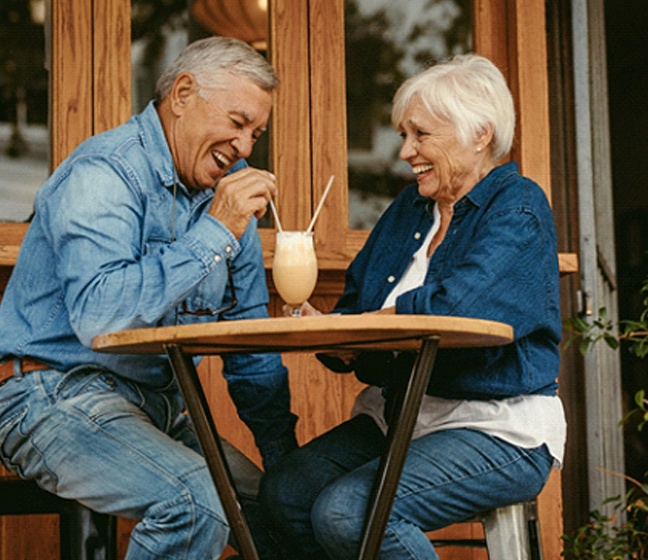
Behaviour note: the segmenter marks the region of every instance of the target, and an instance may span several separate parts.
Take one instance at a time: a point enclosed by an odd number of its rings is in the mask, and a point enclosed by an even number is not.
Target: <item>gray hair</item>
[[[392,122],[395,128],[399,128],[408,106],[415,96],[419,96],[426,108],[436,117],[452,124],[459,142],[466,146],[473,140],[491,123],[494,129],[493,144],[493,158],[496,162],[510,152],[515,128],[515,112],[512,95],[500,70],[489,60],[483,56],[472,54],[459,55],[431,67],[406,80],[395,94],[392,111]]]
[[[155,90],[155,99],[159,102],[168,95],[175,80],[181,73],[187,72],[193,75],[201,89],[215,89],[219,87],[219,83],[224,72],[249,79],[262,89],[269,92],[273,91],[278,86],[279,81],[273,68],[262,55],[246,43],[233,38],[216,36],[199,40],[189,44],[158,79]]]

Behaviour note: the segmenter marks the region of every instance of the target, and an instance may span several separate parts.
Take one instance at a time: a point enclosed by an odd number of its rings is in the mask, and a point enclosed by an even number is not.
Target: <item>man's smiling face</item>
[[[175,118],[168,132],[169,143],[179,177],[187,187],[198,189],[213,188],[224,174],[238,159],[249,157],[255,142],[266,128],[273,101],[271,93],[262,89],[249,79],[225,72],[218,88],[200,88],[192,75],[184,74],[177,79],[187,83],[178,89],[173,103]]]

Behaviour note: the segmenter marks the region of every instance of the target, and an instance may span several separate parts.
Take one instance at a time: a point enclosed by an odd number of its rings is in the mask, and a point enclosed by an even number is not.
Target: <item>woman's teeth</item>
[[[414,174],[418,175],[426,172],[432,170],[434,166],[430,164],[425,164],[427,165],[418,165],[413,167],[412,169]]]

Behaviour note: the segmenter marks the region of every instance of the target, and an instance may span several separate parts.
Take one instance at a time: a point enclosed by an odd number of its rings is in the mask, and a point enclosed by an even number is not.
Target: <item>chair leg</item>
[[[116,518],[111,516],[94,512],[75,502],[71,502],[66,512],[60,512],[60,553],[61,559],[78,560],[116,560],[117,555],[116,546]]]
[[[507,560],[513,558],[517,560],[542,560],[542,554],[538,522],[535,502],[528,502],[495,509],[487,513],[483,518],[484,531],[490,560]]]

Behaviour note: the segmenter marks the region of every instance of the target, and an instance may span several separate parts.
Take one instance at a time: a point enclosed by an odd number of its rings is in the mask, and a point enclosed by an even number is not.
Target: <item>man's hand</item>
[[[260,218],[265,214],[269,200],[278,194],[275,176],[267,171],[248,167],[226,176],[217,185],[208,213],[228,228],[237,239],[241,237],[247,227],[252,216]]]

